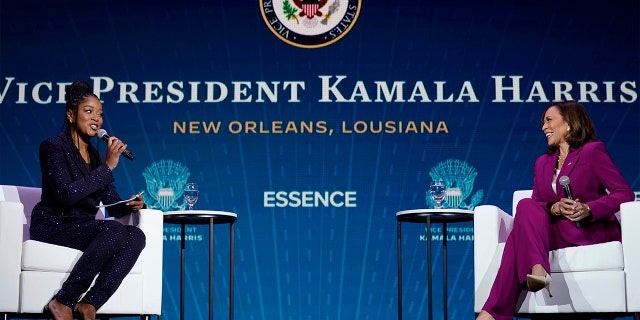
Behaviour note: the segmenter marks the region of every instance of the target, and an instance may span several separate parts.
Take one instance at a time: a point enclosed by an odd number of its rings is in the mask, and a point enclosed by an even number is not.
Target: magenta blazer
[[[575,199],[587,204],[592,212],[592,216],[581,221],[579,229],[575,223],[565,218],[553,218],[551,223],[557,223],[562,238],[577,245],[584,245],[621,240],[620,224],[614,214],[620,210],[620,205],[625,202],[634,201],[635,195],[613,162],[603,142],[590,142],[577,149],[572,149],[566,158],[558,176],[556,183],[557,194],[554,192],[551,185],[558,157],[558,153],[550,155],[546,154],[537,159],[534,170],[534,181],[532,199],[546,207],[550,203],[556,202],[565,197],[563,189],[559,182],[559,176],[569,176],[572,190]]]

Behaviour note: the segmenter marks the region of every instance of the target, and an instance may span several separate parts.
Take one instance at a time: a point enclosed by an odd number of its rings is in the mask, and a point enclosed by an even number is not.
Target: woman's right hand
[[[108,141],[107,146],[105,162],[109,169],[113,171],[117,165],[119,161],[121,153],[125,150],[127,145],[117,138],[118,137],[111,136]]]
[[[578,199],[574,200],[566,198],[562,198],[561,200],[552,206],[551,210],[552,214],[557,215],[561,215],[572,221],[576,222],[586,218],[591,215],[591,211],[588,205],[582,202]]]

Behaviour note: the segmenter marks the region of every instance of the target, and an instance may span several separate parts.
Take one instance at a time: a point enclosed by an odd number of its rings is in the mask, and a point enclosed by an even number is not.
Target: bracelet
[[[584,203],[587,208],[587,213],[588,213],[587,217],[593,214],[592,213],[592,212],[589,206],[587,205],[589,204]]]

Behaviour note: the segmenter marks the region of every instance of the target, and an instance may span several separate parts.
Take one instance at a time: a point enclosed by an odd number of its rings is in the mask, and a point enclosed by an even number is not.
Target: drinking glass
[[[438,209],[442,208],[442,202],[444,199],[446,195],[446,187],[444,181],[440,180],[435,180],[433,181],[432,181],[429,188],[430,194],[432,198],[436,204],[436,209]]]
[[[198,199],[199,193],[198,185],[195,183],[187,183],[186,185],[183,193],[185,201],[188,205],[188,210],[193,210],[193,208]]]

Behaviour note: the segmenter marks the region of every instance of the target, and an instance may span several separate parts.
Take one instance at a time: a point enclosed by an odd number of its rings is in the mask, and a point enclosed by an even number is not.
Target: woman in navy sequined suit
[[[145,235],[138,227],[124,225],[114,220],[95,220],[97,205],[114,203],[121,200],[113,184],[114,178],[112,172],[118,164],[120,155],[127,146],[115,137],[109,137],[104,160],[90,141],[100,128],[103,122],[102,104],[88,84],[82,81],[77,81],[67,87],[66,113],[62,132],[40,144],[40,163],[42,175],[42,200],[34,207],[31,219],[30,231],[32,239],[82,250],[83,254],[60,289],[45,308],[45,312],[50,312],[56,320],[71,320],[75,311],[84,320],[95,319],[97,310],[108,300],[134,265],[145,244]],[[123,204],[109,207],[108,212],[111,217],[120,217],[144,208],[144,198],[138,194],[136,199]],[[95,284],[90,286],[96,275]]]

